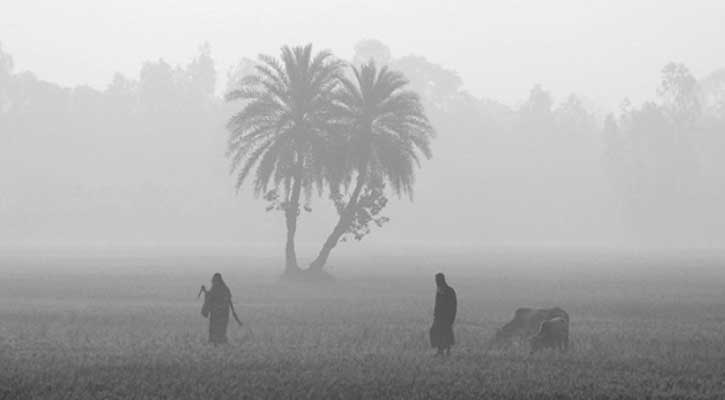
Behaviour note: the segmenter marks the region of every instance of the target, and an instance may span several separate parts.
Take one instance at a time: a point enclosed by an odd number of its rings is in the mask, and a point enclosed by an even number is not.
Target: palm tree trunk
[[[291,195],[285,211],[287,234],[285,257],[285,275],[291,275],[299,272],[299,268],[296,255],[295,244],[295,237],[297,226],[297,220],[299,213],[299,200],[301,192],[302,178],[298,175],[295,179],[293,186]]]
[[[366,181],[365,169],[362,168],[357,178],[356,185],[347,204],[344,208],[335,227],[323,245],[317,257],[310,265],[309,270],[320,272],[326,264],[330,254],[339,241],[342,236],[347,230],[352,222],[358,205],[359,198]]]

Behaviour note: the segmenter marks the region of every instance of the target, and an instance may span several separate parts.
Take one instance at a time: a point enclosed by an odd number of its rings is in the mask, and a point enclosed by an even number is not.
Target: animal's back
[[[545,318],[550,320],[556,318],[561,318],[567,321],[568,322],[569,321],[569,317],[568,313],[564,310],[558,307],[543,310],[548,312],[548,318]]]
[[[539,330],[537,334],[539,335],[544,334],[550,334],[557,335],[561,333],[568,332],[568,326],[569,322],[568,319],[561,317],[556,317],[542,322]]]
[[[496,336],[498,340],[515,338],[513,337],[527,338],[537,334],[543,322],[549,320],[556,318],[561,318],[569,322],[569,317],[568,313],[559,307],[538,309],[524,307],[516,309],[512,320],[499,330]]]

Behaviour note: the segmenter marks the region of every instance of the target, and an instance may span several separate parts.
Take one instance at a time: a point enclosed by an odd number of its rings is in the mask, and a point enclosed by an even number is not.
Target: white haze
[[[244,1],[141,0],[109,1],[72,0],[60,2],[32,0],[19,2],[4,2],[0,14],[0,36],[7,50],[15,56],[18,69],[34,71],[42,78],[68,86],[85,84],[104,89],[114,72],[134,75],[143,61],[161,58],[172,64],[184,63],[193,55],[197,44],[209,40],[221,71],[225,71],[243,56],[277,52],[281,44],[313,43],[346,58],[352,55],[352,45],[363,38],[376,38],[387,44],[395,54],[418,54],[458,72],[472,93],[514,105],[523,101],[532,84],[540,83],[557,94],[580,93],[612,108],[627,96],[638,102],[650,96],[658,82],[651,76],[669,61],[685,62],[697,76],[725,65],[725,41],[721,40],[725,3],[717,0],[679,1],[675,0],[553,1],[367,1],[341,0],[281,1]]]
[[[418,173],[415,201],[394,199],[386,213],[392,221],[359,243],[339,245],[348,252],[420,246],[562,245],[567,246],[723,246],[725,222],[721,208],[725,195],[725,141],[714,134],[723,124],[715,121],[693,139],[698,166],[691,185],[648,190],[646,199],[627,209],[626,178],[614,178],[606,163],[606,149],[602,132],[605,113],[618,112],[620,103],[629,96],[636,108],[645,100],[656,100],[662,67],[671,61],[682,62],[701,81],[725,64],[725,4],[721,1],[583,1],[437,2],[399,1],[216,2],[131,0],[122,2],[71,1],[61,2],[28,1],[0,4],[0,42],[14,60],[14,74],[29,70],[42,80],[69,88],[86,85],[103,92],[116,72],[137,80],[142,63],[162,59],[172,65],[188,66],[201,42],[209,42],[217,72],[216,94],[223,93],[227,72],[243,58],[254,58],[259,52],[277,56],[280,45],[313,43],[317,49],[329,48],[341,58],[352,59],[358,41],[374,37],[389,46],[395,61],[412,54],[458,73],[463,83],[454,93],[470,93],[477,111],[456,122],[456,110],[431,110],[438,134],[432,145],[434,156]],[[0,246],[87,245],[213,245],[266,246],[276,251],[284,245],[284,223],[280,214],[264,213],[265,203],[244,190],[236,196],[225,153],[225,121],[233,107],[195,121],[195,127],[146,126],[136,132],[117,128],[125,124],[95,113],[91,100],[86,111],[90,125],[58,130],[48,127],[27,133],[21,120],[0,128]],[[536,83],[552,94],[556,110],[575,92],[593,117],[591,128],[538,137],[511,135],[513,120]],[[334,210],[325,196],[313,200],[311,214],[303,213],[298,236],[301,259],[309,259],[336,221]],[[666,171],[661,175],[640,177],[633,185],[670,180]],[[672,204],[659,205],[661,198],[685,193]],[[174,121],[174,113],[153,120]],[[639,218],[650,207],[661,211]]]

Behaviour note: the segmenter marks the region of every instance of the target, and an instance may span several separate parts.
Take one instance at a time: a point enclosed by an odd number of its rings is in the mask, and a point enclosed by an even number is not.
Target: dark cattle
[[[568,319],[558,317],[542,322],[542,323],[538,332],[530,341],[532,354],[542,349],[551,348],[566,350],[568,347],[569,327],[569,323]]]
[[[561,318],[569,322],[569,315],[561,308],[556,307],[547,309],[520,308],[515,311],[513,319],[497,331],[491,345],[497,345],[509,343],[516,339],[527,339],[537,334],[542,322],[556,318]]]

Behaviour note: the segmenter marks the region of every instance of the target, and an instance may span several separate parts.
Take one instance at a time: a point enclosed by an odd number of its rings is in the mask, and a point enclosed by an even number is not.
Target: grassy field
[[[725,398],[725,270],[722,257],[695,253],[658,255],[593,252],[500,252],[475,254],[447,254],[380,256],[336,260],[336,284],[297,286],[275,282],[279,261],[260,258],[138,255],[116,254],[109,256],[7,254],[0,259],[4,279],[0,280],[0,399],[312,399],[335,398],[366,399],[468,398],[515,399]],[[511,316],[517,306],[554,306],[564,307],[571,315],[572,348],[568,353],[544,352],[529,357],[525,345],[485,353],[486,340]],[[206,344],[206,321],[201,316],[197,290],[217,270],[224,274],[246,328],[230,327],[231,345],[215,348]],[[459,295],[458,344],[449,360],[436,358],[427,343],[434,294],[433,273],[443,270]]]

